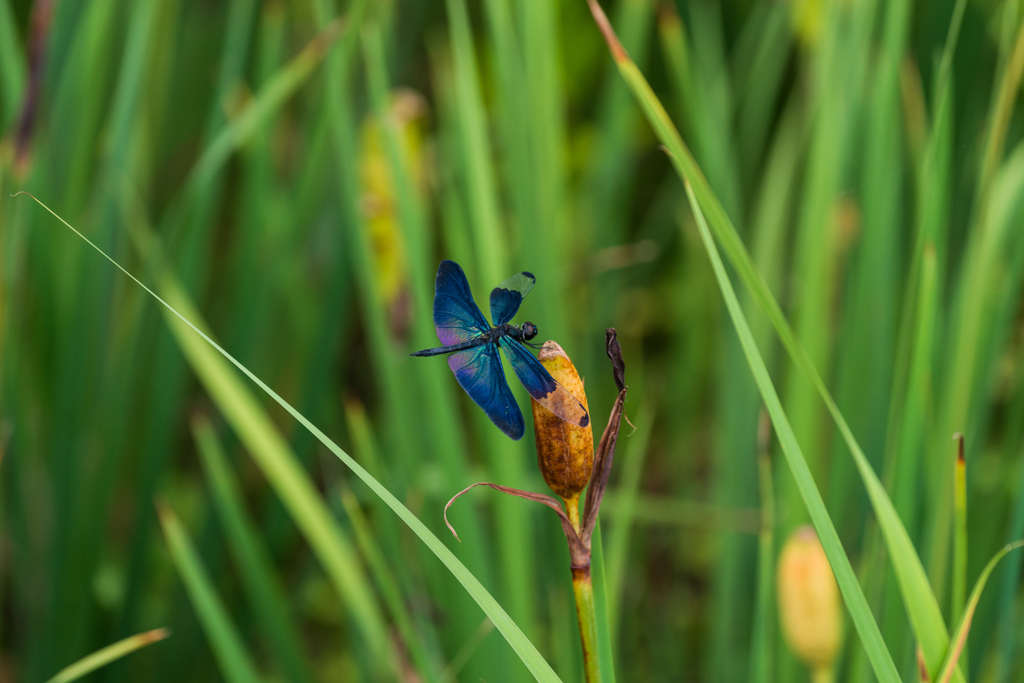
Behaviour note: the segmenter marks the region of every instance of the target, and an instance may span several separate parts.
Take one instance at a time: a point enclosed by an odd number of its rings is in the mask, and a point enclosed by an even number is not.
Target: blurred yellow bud
[[[535,435],[539,467],[549,487],[558,495],[567,500],[576,497],[587,485],[593,472],[594,456],[593,434],[590,424],[584,427],[569,423],[556,416],[536,401],[531,399],[535,428]],[[557,342],[547,340],[537,357],[556,381],[580,401],[590,414],[583,384],[571,360]]]
[[[374,260],[373,271],[382,305],[387,309],[391,328],[396,337],[403,338],[410,323],[409,297],[406,269],[406,245],[399,220],[397,190],[388,158],[386,140],[380,119],[372,115],[367,117],[362,129],[359,165],[361,189],[360,206],[369,235]],[[393,91],[388,115],[395,127],[414,190],[422,192],[427,163],[424,148],[424,130],[426,126],[427,106],[423,96],[406,88]]]
[[[791,21],[797,36],[804,45],[813,47],[819,43],[823,27],[823,13],[822,0],[793,0],[790,5]]]
[[[839,591],[832,571],[822,546],[812,526],[804,526],[795,530],[785,543],[779,558],[777,576],[778,609],[784,634],[791,650],[810,668],[816,672],[829,669],[838,654],[841,640],[842,623]]]

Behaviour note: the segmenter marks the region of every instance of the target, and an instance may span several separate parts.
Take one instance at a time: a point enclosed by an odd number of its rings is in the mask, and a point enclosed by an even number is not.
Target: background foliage
[[[624,431],[602,520],[608,602],[621,680],[806,680],[779,636],[758,557],[762,497],[758,471],[760,398],[720,297],[681,183],[631,96],[582,0],[308,1],[0,0],[0,680],[43,681],[76,659],[136,632],[167,626],[173,635],[95,673],[94,680],[527,680],[531,674],[444,565],[364,486],[287,414],[216,365],[143,292],[16,190],[32,192],[174,304],[355,457],[457,554],[564,680],[580,680],[582,670],[564,538],[552,514],[479,490],[452,508],[462,545],[445,531],[440,512],[449,496],[478,480],[543,491],[530,437],[511,443],[470,404],[440,361],[406,356],[436,342],[429,316],[436,263],[449,257],[464,265],[478,300],[513,271],[531,270],[539,283],[520,314],[565,347],[586,379],[590,406],[599,429],[616,393],[604,349],[604,328],[616,326],[626,356],[632,436]],[[605,7],[624,44],[669,111],[885,486],[917,550],[951,631],[970,585],[1000,546],[1024,535],[1024,334],[1020,288],[1024,267],[1022,118],[1016,102],[1024,69],[1024,6],[1017,0],[678,0],[623,0]],[[858,472],[814,387],[781,351],[767,319],[740,294],[751,327],[819,490],[904,680],[916,680],[914,637]],[[969,680],[1013,681],[1024,666],[1020,556],[996,568],[978,609],[963,670]],[[774,547],[808,515],[782,456],[771,446]],[[954,540],[954,430],[967,435],[967,553]],[[838,679],[872,680],[856,632],[848,628]]]

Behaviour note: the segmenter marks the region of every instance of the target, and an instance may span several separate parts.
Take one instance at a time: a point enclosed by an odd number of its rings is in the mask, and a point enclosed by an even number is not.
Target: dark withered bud
[[[539,467],[549,487],[565,500],[576,498],[589,482],[593,471],[594,461],[593,433],[589,423],[584,427],[569,423],[556,416],[535,400],[531,400],[535,426],[535,435]],[[583,404],[589,415],[589,408],[583,384],[571,360],[560,346],[555,341],[547,341],[538,355],[539,360],[553,377],[557,381]]]

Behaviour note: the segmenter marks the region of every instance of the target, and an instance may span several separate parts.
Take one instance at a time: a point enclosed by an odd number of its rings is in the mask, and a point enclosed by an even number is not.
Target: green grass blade
[[[340,19],[326,26],[301,52],[294,57],[267,81],[253,100],[216,134],[194,166],[185,182],[183,193],[201,192],[203,187],[223,166],[234,152],[251,138],[311,76],[314,70],[326,56],[336,41],[352,40],[354,30],[350,22],[343,24]]]
[[[466,664],[494,628],[493,623],[486,617],[467,641],[452,658],[439,677],[439,683],[458,683],[458,676]]]
[[[351,490],[344,488],[340,494],[341,502],[352,525],[356,540],[362,554],[366,559],[385,602],[392,614],[397,630],[409,652],[416,667],[427,682],[438,679],[437,667],[430,662],[423,644],[423,639],[414,628],[397,581],[378,543],[372,528],[359,506]]]
[[[474,231],[474,243],[479,278],[489,283],[502,281],[507,276],[503,254],[508,253],[501,240],[501,221],[497,197],[495,193],[496,181],[481,92],[476,58],[465,0],[446,0],[450,28],[457,116],[459,120],[460,148],[464,156],[463,162],[468,189],[468,203]]]
[[[775,501],[770,456],[770,426],[763,412],[759,437],[758,467],[761,501],[761,529],[759,535],[755,621],[753,630],[750,683],[769,683],[775,679],[772,674],[776,616],[774,608],[775,582],[774,522]]]
[[[1011,551],[1019,548],[1024,547],[1024,541],[1017,541],[1003,547],[987,564],[976,582],[966,607],[953,634],[950,650],[946,656],[939,674],[935,680],[939,683],[949,683],[961,654],[966,646],[967,638],[978,602],[989,577],[999,561]]]
[[[592,574],[597,632],[597,647],[600,663],[601,679],[602,683],[615,683],[614,645],[615,641],[612,625],[611,614],[607,586],[607,574],[600,523],[598,522],[592,540]]]
[[[741,213],[741,196],[733,139],[728,123],[732,115],[731,97],[724,74],[726,67],[718,40],[707,36],[721,33],[720,19],[711,8],[711,4],[693,5],[694,44],[689,41],[686,30],[673,5],[666,5],[659,17],[659,38],[677,90],[677,98],[682,103],[693,132],[694,149],[706,172],[710,184],[722,198],[723,204],[730,215],[739,220]]]
[[[882,529],[907,610],[930,671],[936,671],[949,643],[949,636],[937,601],[917,553],[884,488],[857,442],[816,368],[785,317],[776,299],[752,261],[733,225],[658,99],[642,75],[618,44],[604,14],[599,14],[614,58],[661,142],[667,147],[679,175],[690,183],[693,194],[709,217],[709,221],[738,275],[757,304],[768,316],[791,358],[812,383],[826,405],[852,455]],[[876,639],[877,627],[872,618],[871,639]],[[882,663],[872,659],[877,674]],[[957,682],[962,681],[962,675],[957,673]],[[888,665],[892,665],[891,657],[887,655]]]
[[[252,381],[307,429],[388,505],[430,549],[462,584],[496,626],[539,682],[560,680],[533,645],[483,586],[441,541],[403,504],[350,456],[286,401],[182,314],[140,281],[78,231],[39,201],[44,208],[158,301],[167,310]],[[289,481],[289,495],[306,493],[305,487],[295,481]],[[234,376],[222,375],[220,380],[221,386],[238,385]],[[305,515],[310,515],[311,503],[300,500]],[[243,420],[250,421],[254,414],[249,411],[239,411]],[[290,466],[276,463],[286,473]],[[333,553],[339,551],[325,546],[324,551]],[[249,423],[248,428],[258,427],[258,423]]]
[[[167,638],[171,634],[165,629],[157,629],[131,636],[101,649],[64,668],[48,681],[48,683],[68,683],[79,679],[94,671],[143,647]]]
[[[194,609],[223,675],[231,683],[252,683],[260,680],[257,670],[235,626],[232,622],[225,606],[218,595],[195,547],[173,511],[165,504],[158,504],[158,513],[171,557],[188,593]]]
[[[612,633],[617,636],[621,620],[620,613],[627,570],[627,559],[637,507],[642,504],[640,485],[656,411],[656,401],[649,396],[635,412],[639,417],[636,432],[623,442],[623,456],[619,459],[622,471],[618,474],[619,484],[616,490],[616,512],[609,536],[609,545],[604,557],[607,569],[609,608]]]
[[[954,503],[955,513],[953,559],[953,580],[951,598],[951,615],[962,614],[965,607],[968,559],[967,502],[966,469],[964,457],[964,436],[958,433],[952,438],[956,444],[956,456],[954,460]],[[967,659],[966,642],[960,660],[964,662],[963,669],[967,670]]]
[[[998,641],[996,645],[996,662],[992,679],[996,683],[1007,683],[1012,679],[1014,654],[1019,627],[1015,628],[1016,616],[1015,598],[1018,590],[1018,581],[1024,561],[1019,554],[1010,558],[1008,567],[1004,570],[997,600],[999,605],[998,628]],[[1020,468],[1018,480],[1014,488],[1014,502],[1010,513],[1009,538],[1024,536],[1024,468]],[[1020,407],[1024,398],[1024,391],[1018,395],[1013,415],[1021,415]],[[1023,450],[1014,443],[1014,456]]]
[[[0,129],[6,129],[14,120],[21,105],[27,73],[27,66],[15,23],[10,0],[0,0],[0,85],[0,97],[3,107],[0,111]]]
[[[249,600],[258,619],[258,628],[266,634],[272,651],[288,680],[298,683],[312,681],[312,675],[304,659],[300,636],[293,623],[286,597],[274,573],[272,562],[260,540],[254,524],[245,511],[238,483],[231,471],[227,458],[212,426],[207,419],[198,417],[192,420],[192,430],[206,475],[211,487],[217,512]]]
[[[569,340],[568,312],[563,306],[564,269],[558,267],[564,250],[573,248],[567,228],[573,222],[567,197],[568,179],[566,116],[560,80],[562,32],[558,24],[561,13],[557,2],[511,2],[517,10],[522,41],[523,85],[525,89],[521,94],[526,103],[525,143],[530,153],[530,165],[527,179],[537,212],[532,221],[521,226],[524,245],[547,244],[551,247],[529,249],[533,270],[543,277],[549,292],[556,292],[560,295],[544,297],[531,305],[545,321],[544,334],[554,339]],[[495,282],[507,276],[503,271]]]
[[[786,459],[830,563],[852,619],[878,679],[887,683],[897,683],[900,679],[862,590],[811,474],[757,347],[692,188],[687,181],[686,191],[718,282],[750,367],[771,419]]]
[[[999,82],[998,92],[992,103],[992,109],[979,182],[979,196],[983,197],[1003,157],[1006,137],[1024,70],[1024,23],[1019,28],[1011,55]]]

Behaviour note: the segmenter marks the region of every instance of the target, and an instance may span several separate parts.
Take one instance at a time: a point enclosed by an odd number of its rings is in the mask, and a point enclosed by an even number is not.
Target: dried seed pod
[[[590,425],[583,427],[569,423],[557,417],[536,401],[531,399],[539,467],[549,487],[557,494],[567,500],[576,497],[587,485],[592,475],[594,460],[593,433]],[[583,384],[571,360],[560,346],[555,341],[547,341],[538,355],[540,361],[554,378],[582,403],[589,413],[589,408]]]
[[[842,621],[839,590],[826,555],[813,527],[805,525],[795,530],[786,541],[779,558],[777,576],[778,609],[784,633],[789,646],[812,671],[820,671],[829,669],[838,653],[841,640]]]

